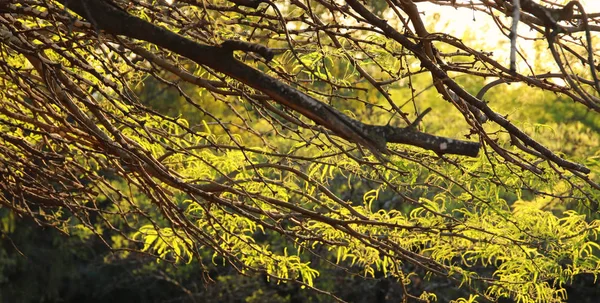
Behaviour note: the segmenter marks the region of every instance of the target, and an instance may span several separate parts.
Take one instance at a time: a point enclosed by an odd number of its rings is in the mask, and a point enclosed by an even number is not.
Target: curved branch
[[[397,31],[384,20],[379,18],[367,9],[357,0],[347,0],[347,3],[357,12],[370,23],[384,31],[389,37],[395,40],[412,52],[420,61],[422,66],[426,69],[430,71],[433,76],[443,82],[447,87],[453,91],[466,102],[482,111],[488,118],[496,123],[518,138],[527,145],[530,146],[550,160],[565,168],[571,169],[585,173],[590,173],[590,169],[580,164],[566,160],[558,156],[544,146],[533,139],[504,117],[495,112],[485,103],[464,90],[460,85],[450,79],[444,70],[430,60],[421,47],[411,41],[404,35]]]
[[[115,35],[121,35],[149,42],[162,47],[190,59],[199,64],[213,69],[237,80],[267,95],[277,102],[300,113],[316,123],[332,131],[338,136],[366,147],[376,155],[387,152],[386,142],[401,143],[413,145],[432,150],[439,153],[454,153],[471,156],[477,155],[480,147],[478,142],[467,142],[446,138],[441,138],[444,144],[433,147],[432,142],[440,143],[440,137],[413,131],[407,131],[400,128],[384,127],[364,124],[345,115],[334,108],[307,95],[284,83],[235,59],[230,53],[219,46],[203,45],[131,15],[109,3],[103,0],[73,1],[61,0],[67,7],[86,19],[93,20],[92,24],[107,33]],[[469,146],[469,151],[462,152],[465,146]],[[89,11],[94,16],[87,16]],[[414,141],[424,139],[426,141]],[[387,136],[383,134],[394,134]]]

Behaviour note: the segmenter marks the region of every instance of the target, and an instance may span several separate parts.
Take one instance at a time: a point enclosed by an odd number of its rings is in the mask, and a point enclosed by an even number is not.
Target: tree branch
[[[504,117],[495,112],[484,102],[476,98],[450,79],[445,71],[429,59],[419,46],[397,31],[384,20],[379,18],[367,9],[357,0],[347,0],[347,3],[357,12],[371,24],[381,29],[387,36],[396,41],[410,51],[420,60],[421,64],[425,69],[429,70],[434,78],[440,79],[449,89],[453,91],[464,101],[480,110],[490,119],[505,129],[524,143],[539,152],[547,158],[562,167],[585,173],[590,173],[590,169],[583,165],[566,160],[558,156],[541,144],[533,139]]]
[[[387,152],[386,142],[407,144],[417,146],[437,152],[473,156],[477,155],[480,147],[479,142],[465,142],[447,138],[442,138],[444,142],[439,141],[439,137],[410,130],[388,126],[384,127],[364,124],[345,115],[334,108],[309,96],[286,84],[247,65],[235,59],[230,52],[224,52],[222,46],[212,46],[201,44],[131,15],[109,3],[102,0],[59,0],[69,8],[84,18],[94,20],[94,26],[107,33],[115,35],[121,35],[149,42],[174,52],[199,64],[216,70],[270,96],[273,100],[298,112],[320,125],[330,130],[338,136],[366,147],[377,156]],[[445,144],[434,146],[433,142]],[[86,12],[91,12],[92,16],[88,16]],[[465,145],[469,147],[468,151],[464,149]]]

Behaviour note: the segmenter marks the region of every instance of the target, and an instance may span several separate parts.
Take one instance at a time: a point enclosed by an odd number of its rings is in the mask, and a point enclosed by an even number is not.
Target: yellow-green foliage
[[[40,196],[54,194],[54,200],[67,201],[61,205],[21,204],[17,198],[0,200],[0,204],[85,240],[97,235],[114,248],[154,254],[157,261],[212,263],[213,267],[230,265],[243,274],[259,272],[280,283],[296,281],[306,288],[318,288],[328,262],[367,278],[386,277],[408,286],[415,275],[445,277],[473,293],[452,302],[463,303],[510,298],[518,302],[564,302],[567,294],[564,287],[578,275],[600,273],[597,205],[600,195],[596,185],[600,180],[600,118],[587,115],[587,108],[572,107],[567,97],[518,85],[495,87],[484,96],[489,106],[562,157],[585,164],[593,171],[587,176],[560,167],[545,157],[516,148],[503,127],[490,122],[480,127],[489,140],[477,158],[438,156],[421,148],[391,143],[383,162],[365,150],[330,133],[317,124],[233,80],[161,48],[139,41],[126,41],[151,51],[189,74],[207,81],[221,81],[223,94],[185,82],[177,76],[146,62],[133,66],[99,34],[98,44],[44,44],[35,40],[49,66],[61,67],[81,92],[65,94],[77,110],[72,109],[36,75],[32,84],[3,71],[0,98],[0,180],[16,189]],[[248,54],[234,54],[239,60],[287,83],[350,116],[367,124],[407,126],[389,102],[359,74],[356,61],[378,81],[400,77],[380,87],[411,119],[428,107],[434,108],[418,128],[436,135],[475,141],[474,127],[455,106],[439,97],[417,59],[399,54],[407,50],[370,27],[351,31],[359,43],[339,36],[340,49],[324,34],[317,43],[307,42],[299,33],[292,42],[269,36],[277,13],[273,6],[264,6],[269,18],[241,14],[230,1],[210,1],[201,3],[231,8],[227,11],[205,10],[182,2],[175,15],[210,23],[211,36],[181,34],[214,46],[227,39],[247,38],[250,32],[271,47],[287,47],[289,43],[300,43],[297,52],[281,51],[268,66],[263,61],[246,59]],[[28,70],[26,78],[35,74],[27,57],[1,48],[2,66],[13,72]],[[449,74],[474,96],[489,80],[480,77]],[[178,23],[152,16],[149,9],[135,9],[132,14],[180,33]],[[39,21],[27,14],[22,25],[51,28],[53,23]],[[55,155],[57,159],[42,159],[32,165],[30,157],[43,153]],[[12,216],[1,220],[2,230],[11,231]],[[286,16],[299,17],[297,9],[280,8]],[[422,291],[420,299],[435,301],[438,295]],[[257,290],[247,301],[258,301],[265,295]],[[148,101],[151,92],[163,90],[168,92]],[[62,42],[52,28],[47,39]],[[505,155],[490,148],[490,142],[498,143]],[[472,60],[472,56],[454,57],[457,62]],[[328,22],[339,16],[321,16]],[[63,173],[54,179],[43,176]],[[531,169],[514,164],[526,163]]]

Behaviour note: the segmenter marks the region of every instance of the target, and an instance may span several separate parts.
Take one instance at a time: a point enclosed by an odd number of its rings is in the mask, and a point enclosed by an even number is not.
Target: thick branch
[[[438,154],[454,154],[470,156],[477,156],[480,147],[480,143],[476,142],[457,140],[449,138],[436,136],[416,131],[414,127],[399,128],[390,126],[367,126],[366,129],[371,133],[383,136],[389,143],[398,143],[411,145],[434,151]]]
[[[345,115],[334,108],[307,95],[284,83],[253,68],[237,60],[220,46],[203,45],[131,15],[109,3],[102,0],[81,0],[75,1],[60,0],[69,8],[85,18],[92,20],[94,25],[108,33],[116,35],[121,35],[149,42],[162,47],[233,78],[264,93],[276,101],[302,114],[316,123],[325,127],[344,139],[360,144],[368,148],[377,155],[381,152],[386,153],[386,142],[395,142],[409,144],[444,153],[463,150],[452,146],[462,141],[449,139],[445,140],[449,144],[447,149],[429,148],[437,137],[426,134],[420,134],[417,138],[428,138],[423,142],[415,142],[414,131],[399,131],[391,132],[397,135],[387,137],[383,135],[390,132],[369,131],[378,127],[364,124]],[[475,156],[478,152],[480,143],[471,143],[472,151],[457,154]],[[87,11],[94,15],[89,17]]]
[[[571,162],[560,157],[555,154],[546,147],[533,139],[504,117],[495,112],[484,102],[478,99],[466,91],[455,82],[450,79],[444,70],[434,63],[429,58],[420,47],[405,36],[397,31],[384,20],[379,18],[367,9],[357,0],[347,0],[347,3],[357,12],[371,24],[383,30],[386,35],[398,42],[415,55],[420,61],[422,66],[431,72],[434,77],[441,80],[447,87],[468,103],[482,111],[487,117],[505,129],[524,143],[542,154],[548,159],[556,163],[561,167],[578,171],[588,174],[590,169],[578,163]]]

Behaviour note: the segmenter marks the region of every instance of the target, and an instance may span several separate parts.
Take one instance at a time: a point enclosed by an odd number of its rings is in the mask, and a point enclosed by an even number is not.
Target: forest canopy
[[[182,298],[152,296],[151,301],[321,302],[338,301],[365,302],[562,302],[588,291],[600,272],[600,216],[600,67],[597,50],[600,15],[582,1],[535,0],[170,0],[1,0],[0,6],[0,300],[18,301],[43,296],[48,301],[75,297],[73,288],[92,264],[112,271],[127,268],[135,277],[156,277],[176,286]],[[21,259],[37,257],[63,259],[62,275],[71,275],[69,287],[52,278],[46,292],[4,290],[25,277]],[[110,298],[120,286],[106,284],[95,296]],[[444,25],[469,24],[460,31]],[[41,255],[44,246],[61,248]],[[76,256],[78,269],[65,256]],[[94,282],[109,278],[105,270]]]

